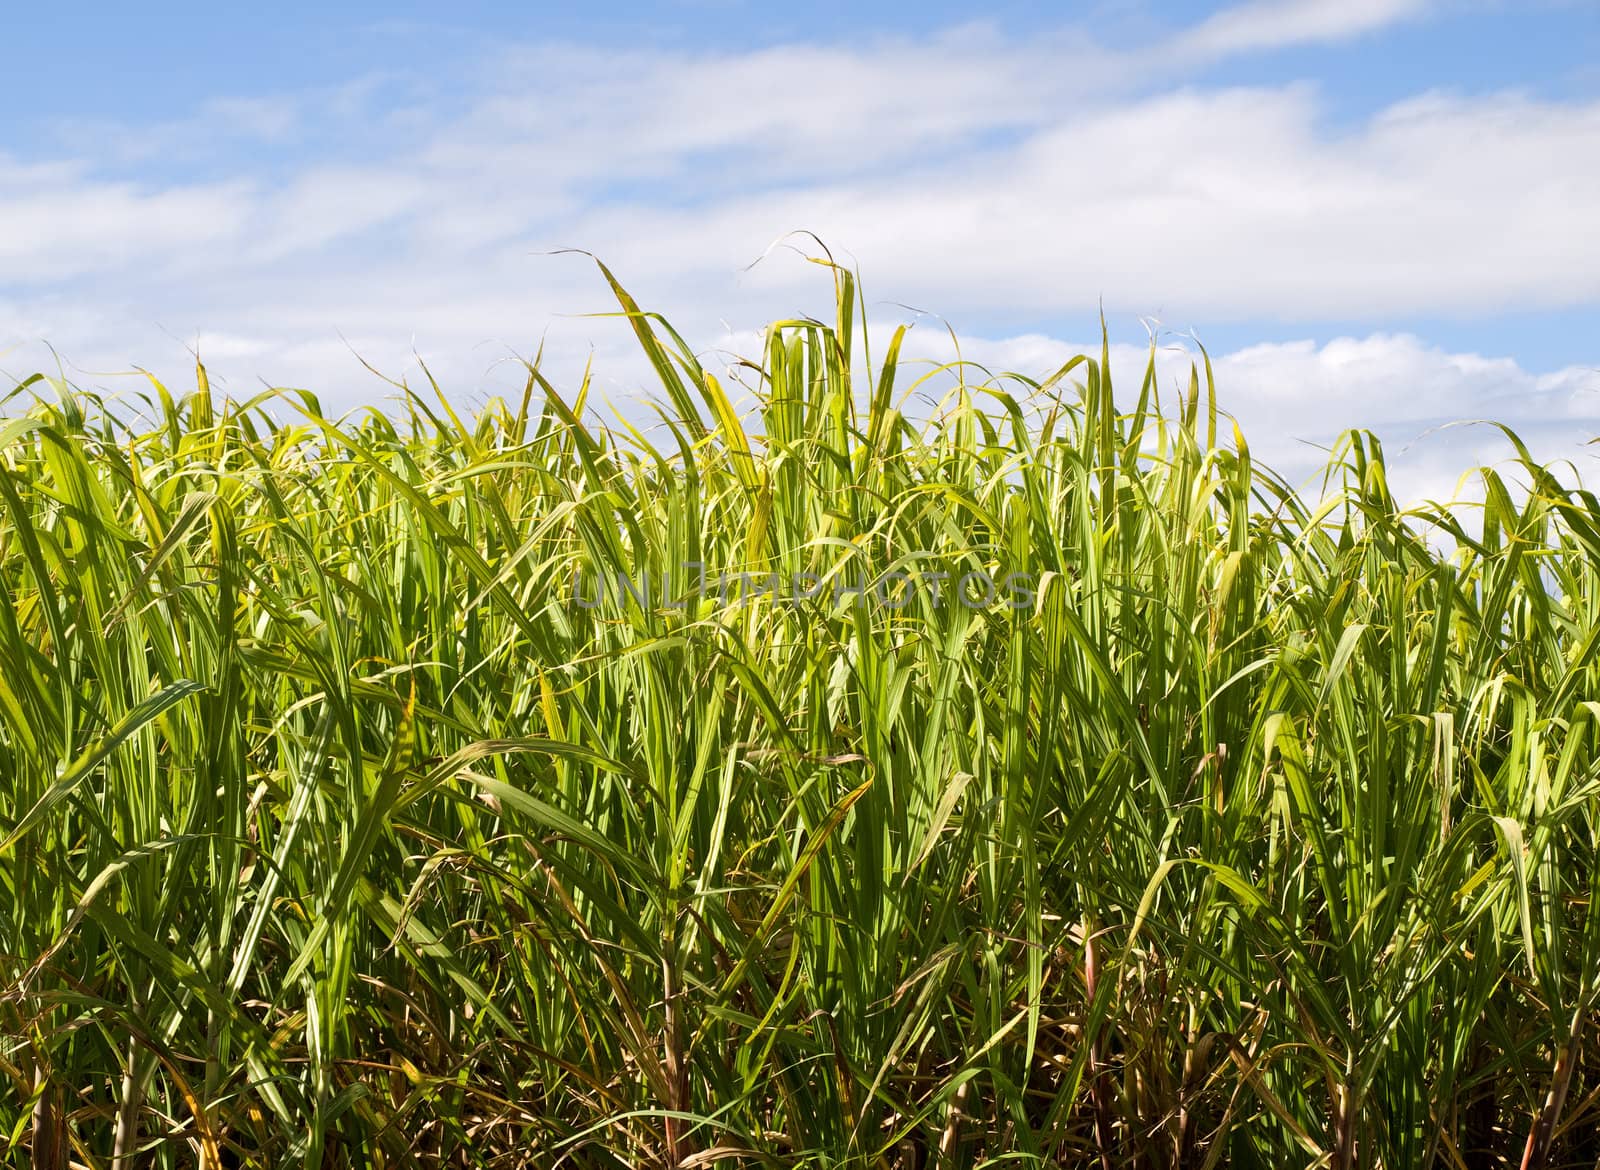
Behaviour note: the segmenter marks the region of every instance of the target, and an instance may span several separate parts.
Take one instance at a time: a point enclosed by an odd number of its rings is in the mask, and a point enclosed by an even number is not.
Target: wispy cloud
[[[1212,57],[1246,52],[1352,39],[1422,15],[1432,6],[1429,0],[1251,0],[1219,11],[1177,38],[1175,44],[1181,51]]]

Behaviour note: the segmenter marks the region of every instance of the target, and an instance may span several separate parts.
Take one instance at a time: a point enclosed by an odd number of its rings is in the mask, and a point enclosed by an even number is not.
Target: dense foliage
[[[779,322],[743,371],[756,405],[747,414],[665,325],[616,292],[662,382],[658,423],[598,425],[581,386],[566,400],[531,369],[526,398],[460,418],[432,394],[335,422],[305,393],[216,407],[204,380],[179,402],[157,385],[145,410],[34,380],[0,427],[0,1151],[16,1166],[799,1166],[1392,1167],[1596,1164],[1600,1087],[1596,881],[1600,506],[1528,460],[1481,475],[1482,508],[1400,510],[1375,439],[1348,434],[1330,461],[1326,503],[1309,503],[1218,431],[1207,366],[1163,408],[1154,374],[1114,401],[1104,354],[1079,359],[1045,382],[946,368],[915,387],[892,347],[868,361],[851,277],[837,270],[838,320]],[[657,581],[686,567],[824,582],[803,597],[591,595],[596,574]],[[834,588],[907,571],[1029,575],[1028,605],[966,603],[909,588],[891,605]],[[938,404],[908,406],[953,379]]]

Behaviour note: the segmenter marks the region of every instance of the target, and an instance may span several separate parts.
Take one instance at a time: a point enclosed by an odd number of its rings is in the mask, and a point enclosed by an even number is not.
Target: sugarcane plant
[[[1595,1166],[1600,1157],[1600,927],[1596,891],[1600,503],[1527,453],[1470,475],[1479,503],[1398,504],[1375,436],[1347,433],[1312,488],[1298,488],[1253,459],[1198,352],[1186,383],[1162,387],[1153,348],[1140,385],[1114,395],[1107,344],[1044,377],[901,361],[903,330],[870,335],[854,274],[821,258],[837,293],[831,318],[776,321],[758,351],[718,374],[602,269],[659,385],[646,413],[604,413],[529,362],[522,396],[463,415],[431,384],[340,419],[299,389],[218,402],[201,367],[193,391],[103,396],[46,376],[16,386],[0,424],[0,1123],[4,1165],[40,1167],[971,1167],[1007,1164],[1122,1168]]]

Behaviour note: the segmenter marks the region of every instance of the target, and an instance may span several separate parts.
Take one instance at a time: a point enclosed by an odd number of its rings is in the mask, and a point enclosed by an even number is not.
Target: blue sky
[[[507,356],[546,343],[553,369],[573,375],[591,355],[620,398],[644,386],[616,329],[572,316],[607,307],[592,270],[554,247],[589,247],[708,350],[749,344],[765,318],[826,307],[816,270],[780,250],[749,272],[744,267],[786,231],[809,228],[858,264],[886,327],[911,304],[950,321],[976,357],[1012,368],[1049,361],[1094,338],[1099,306],[1130,363],[1152,316],[1172,333],[1194,332],[1219,359],[1224,396],[1260,448],[1290,465],[1345,425],[1371,425],[1408,450],[1417,489],[1446,490],[1457,466],[1498,455],[1489,433],[1461,428],[1416,441],[1438,422],[1493,413],[1528,431],[1542,455],[1575,457],[1600,418],[1600,4],[1593,0],[1254,0],[1210,7],[1125,0],[1080,5],[997,3],[976,23],[967,4],[769,6],[707,0],[654,5],[379,4],[30,9],[8,18],[8,97],[0,129],[0,369],[17,376],[62,355],[74,380],[117,388],[115,373],[140,364],[177,379],[197,344],[218,381],[242,395],[263,382],[311,384],[345,406],[385,396],[351,351],[402,377],[420,353],[467,400],[502,388]],[[940,357],[940,329],[922,329],[920,354]]]

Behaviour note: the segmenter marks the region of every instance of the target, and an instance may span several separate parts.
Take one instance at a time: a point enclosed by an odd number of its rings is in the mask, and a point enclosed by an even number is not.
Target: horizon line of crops
[[[1209,364],[1163,406],[1152,360],[1131,402],[1114,397],[1104,348],[1041,380],[943,368],[957,383],[927,417],[912,417],[898,331],[876,368],[859,368],[865,324],[852,274],[835,267],[837,317],[776,322],[741,370],[757,405],[746,416],[667,324],[611,285],[662,385],[653,438],[587,409],[587,380],[567,399],[530,366],[524,396],[461,418],[440,394],[335,422],[304,392],[217,405],[204,378],[180,400],[157,383],[143,423],[70,386],[0,428],[0,1161],[37,1167],[957,1167],[1024,1164],[1122,1168],[1595,1166],[1600,1160],[1597,676],[1600,504],[1519,453],[1514,481],[1483,468],[1481,508],[1398,507],[1376,438],[1352,431],[1329,458],[1327,499],[1312,504],[1219,431]],[[892,610],[822,591],[800,603],[580,603],[572,583],[585,573],[655,578],[692,562],[727,572],[873,581],[904,568],[1034,575],[1030,607],[935,605],[924,591]]]

